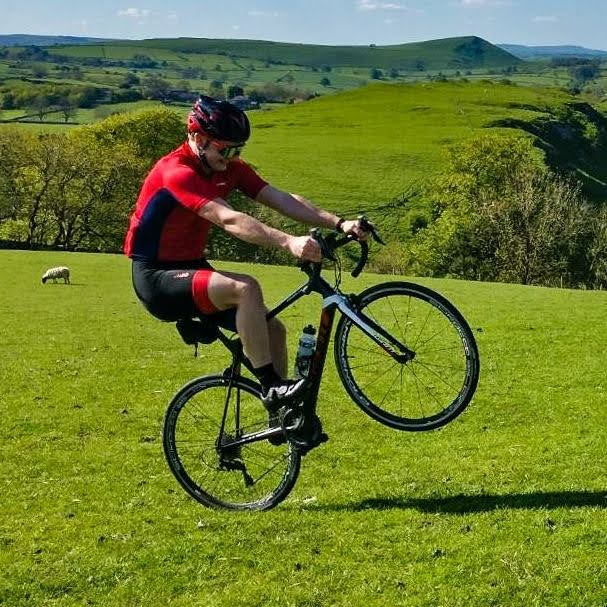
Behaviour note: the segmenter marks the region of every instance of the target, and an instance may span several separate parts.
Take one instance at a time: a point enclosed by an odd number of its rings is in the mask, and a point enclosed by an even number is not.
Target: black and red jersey
[[[202,256],[211,224],[197,214],[202,206],[215,198],[225,199],[234,188],[254,199],[267,182],[257,175],[253,169],[239,158],[229,162],[226,171],[213,173],[209,178],[203,173],[199,161],[186,142],[159,160],[147,176],[142,186],[124,243],[124,252],[132,259],[151,262],[166,262],[198,259]]]

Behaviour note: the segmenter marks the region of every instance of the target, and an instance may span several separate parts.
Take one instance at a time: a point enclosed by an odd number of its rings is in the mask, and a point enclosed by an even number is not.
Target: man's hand
[[[357,239],[363,241],[368,238],[369,232],[364,231],[361,226],[361,220],[345,220],[341,226],[341,230],[346,234],[351,233],[355,235]]]
[[[321,261],[321,251],[319,243],[315,239],[310,236],[298,236],[300,237],[291,236],[287,243],[287,250],[295,257],[304,261],[319,262]]]

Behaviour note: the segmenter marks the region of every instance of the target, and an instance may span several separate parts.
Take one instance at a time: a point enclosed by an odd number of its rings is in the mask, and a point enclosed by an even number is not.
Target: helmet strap
[[[206,151],[210,145],[210,141],[208,137],[203,146],[196,145],[197,150],[199,159],[203,168],[204,173],[209,176],[214,172],[209,163],[206,157]]]

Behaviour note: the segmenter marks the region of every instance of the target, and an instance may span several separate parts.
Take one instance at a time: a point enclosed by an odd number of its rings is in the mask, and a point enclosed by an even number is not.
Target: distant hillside
[[[441,171],[444,165],[443,148],[492,129],[502,132],[504,128],[530,134],[548,154],[547,160],[553,167],[572,171],[589,187],[585,191],[600,200],[607,200],[607,167],[604,162],[607,145],[607,120],[581,105],[572,106],[580,100],[560,89],[540,87],[521,87],[484,81],[411,84],[380,84],[327,96],[304,103],[284,106],[268,112],[251,112],[252,138],[245,155],[271,183],[306,195],[345,215],[364,210],[376,215],[373,210],[400,196]],[[395,214],[385,218],[385,223],[399,223],[398,209],[393,209]]]
[[[585,58],[607,58],[607,51],[590,49],[579,46],[529,46],[509,44],[499,44],[498,47],[522,59],[546,58],[567,56]]]
[[[330,46],[250,40],[181,38],[173,39],[152,39],[140,41],[118,41],[111,44],[166,49],[184,53],[221,54],[270,62],[315,67],[326,65],[337,67],[375,67],[385,69],[394,68],[404,70],[446,69],[511,66],[519,63],[520,59],[478,37],[471,36],[389,46]]]
[[[48,46],[74,44],[85,44],[109,41],[112,39],[104,38],[76,37],[77,36],[50,36],[38,35],[16,34],[11,34],[7,35],[0,35],[0,46],[27,46],[31,45],[42,46]]]

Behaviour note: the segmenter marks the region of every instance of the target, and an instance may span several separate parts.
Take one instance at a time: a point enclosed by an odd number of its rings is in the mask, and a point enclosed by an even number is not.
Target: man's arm
[[[308,200],[303,197],[296,194],[290,194],[280,190],[268,184],[257,195],[255,200],[299,222],[319,227],[334,229],[339,221],[340,217],[324,210],[316,207]]]
[[[295,258],[311,261],[320,261],[321,256],[318,243],[309,236],[296,237],[271,227],[246,214],[234,210],[227,202],[220,198],[216,198],[202,206],[198,213],[202,217],[220,227],[233,236],[243,241],[262,246],[275,246],[291,253]]]
[[[284,192],[268,184],[257,194],[256,201],[276,210],[282,214],[305,224],[332,229],[336,229],[341,218],[315,206],[308,200],[300,195]],[[359,220],[345,220],[341,222],[340,229],[345,233],[352,233],[361,240],[366,240],[368,234],[362,230]]]

